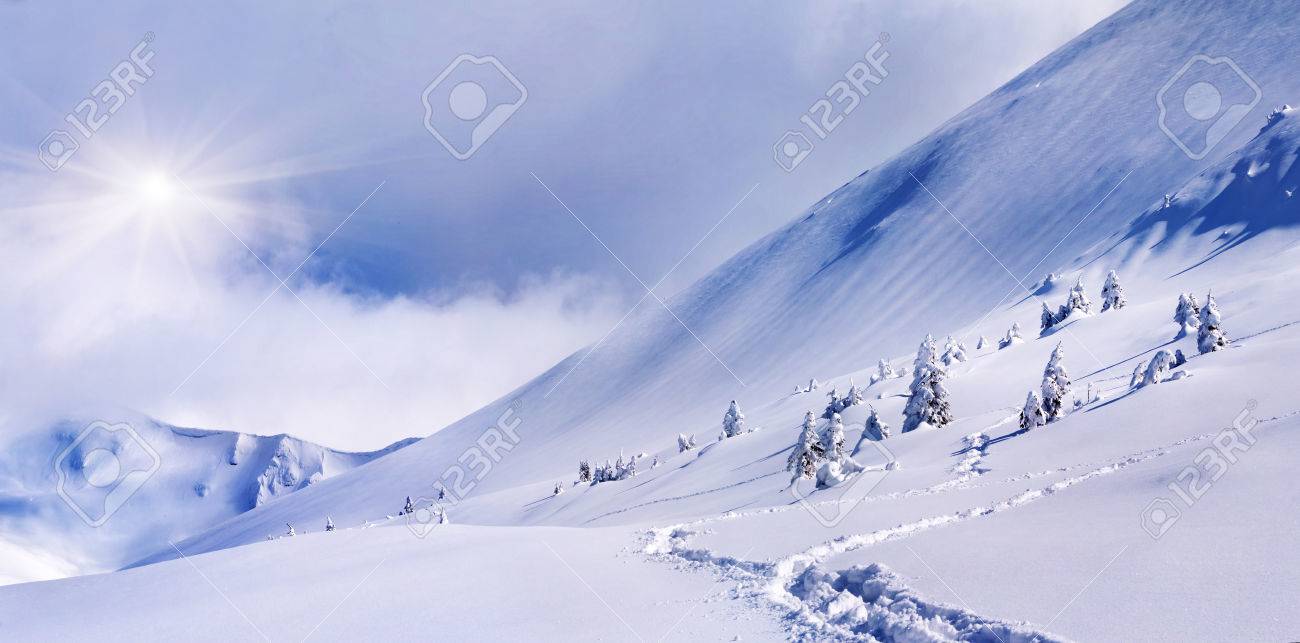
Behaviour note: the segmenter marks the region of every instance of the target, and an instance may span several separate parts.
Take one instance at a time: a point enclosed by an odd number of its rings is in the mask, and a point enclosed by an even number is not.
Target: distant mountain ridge
[[[5,447],[9,455],[0,466],[0,547],[9,553],[0,557],[0,582],[61,575],[48,561],[61,559],[68,569],[84,572],[109,570],[235,516],[382,457],[415,442],[414,437],[373,452],[341,452],[287,435],[260,436],[230,431],[178,427],[135,413],[120,411],[104,415],[112,420],[96,420],[83,416],[54,423],[48,430],[29,433]],[[87,523],[100,519],[116,482],[127,474],[148,476],[100,526]],[[131,430],[102,438],[94,434],[127,425]]]

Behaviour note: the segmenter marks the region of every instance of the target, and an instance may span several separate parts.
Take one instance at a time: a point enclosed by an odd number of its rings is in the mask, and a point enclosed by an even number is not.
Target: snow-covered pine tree
[[[808,387],[804,392],[810,392],[813,390],[817,390],[820,386],[820,384],[815,377],[810,379]]]
[[[1204,307],[1199,310],[1198,348],[1201,354],[1217,351],[1226,348],[1228,341],[1222,329],[1220,312],[1211,294],[1207,294],[1207,299]]]
[[[1030,390],[1020,414],[1019,424],[1022,429],[1030,429],[1046,424],[1046,418],[1038,392]]]
[[[1294,109],[1288,104],[1282,104],[1282,105],[1274,108],[1269,114],[1266,119],[1266,123],[1265,128],[1271,127],[1286,117],[1287,113]]]
[[[447,512],[444,509],[440,508],[437,511],[438,524],[449,524],[450,522]]]
[[[564,492],[564,488],[562,483],[557,483],[553,490],[553,496],[558,496]]]
[[[1020,333],[1021,329],[1018,322],[1013,322],[1005,337],[999,341],[999,350],[1007,348],[1017,343],[1022,343],[1023,339]]]
[[[626,465],[621,452],[614,465],[611,478],[614,480],[620,480],[624,479]]]
[[[654,455],[651,465],[651,468],[657,468],[660,464],[658,455]]]
[[[816,429],[816,420],[812,411],[808,411],[803,422],[800,435],[787,462],[787,471],[793,472],[792,483],[799,478],[812,478],[815,474],[818,463],[822,456],[822,451]]]
[[[1046,422],[1051,422],[1061,418],[1065,411],[1064,399],[1070,395],[1071,380],[1063,364],[1063,348],[1059,342],[1051,355],[1043,373],[1043,378],[1041,386],[1042,398],[1042,406]]]
[[[836,413],[831,416],[829,425],[821,436],[821,446],[825,458],[831,461],[838,462],[842,460],[845,454],[844,449],[845,437],[843,421],[840,415]]]
[[[577,483],[592,482],[592,470],[587,460],[581,460],[578,467],[578,476]]]
[[[1060,323],[1076,312],[1088,315],[1091,311],[1091,301],[1087,298],[1081,275],[1070,291],[1066,303],[1061,306],[1056,317],[1056,323]]]
[[[689,438],[684,434],[679,433],[678,440],[679,453],[694,449],[696,445],[695,435],[693,433]]]
[[[1042,302],[1042,310],[1040,316],[1040,332],[1044,332],[1051,328],[1056,322],[1056,315],[1049,308],[1046,302]]]
[[[1135,388],[1141,384],[1144,370],[1142,363],[1138,363],[1132,372],[1129,385],[1130,388]]]
[[[869,414],[864,426],[864,433],[870,434],[875,436],[879,439],[884,439],[890,436],[889,425],[881,421],[875,408],[869,406]]]
[[[1154,384],[1158,384],[1165,381],[1167,375],[1172,361],[1172,355],[1166,350],[1160,350],[1153,356],[1146,369],[1142,382],[1143,386]]]
[[[955,363],[966,361],[966,349],[961,343],[954,340],[952,336],[948,336],[942,358],[943,363],[950,366]]]
[[[852,378],[850,381],[850,388],[847,394],[842,400],[842,407],[845,408],[856,405],[862,404],[864,400],[860,389],[854,384]]]
[[[744,415],[740,411],[735,400],[732,400],[728,409],[724,415],[722,431],[725,437],[733,437],[745,432],[745,428]]]
[[[330,516],[327,516],[325,527],[325,532],[330,532],[335,531],[336,528]]]
[[[292,537],[296,535],[295,529],[291,524],[286,522],[287,531],[286,536]]]
[[[1179,299],[1173,319],[1179,327],[1178,337],[1184,336],[1199,327],[1199,307],[1193,295],[1186,293],[1181,293]]]
[[[877,367],[877,372],[871,376],[870,384],[897,377],[898,375],[894,370],[889,362],[883,358],[879,360]]]
[[[412,500],[410,496],[405,497],[404,509],[398,515],[409,515],[414,512],[414,508]]]
[[[438,494],[438,500],[442,500],[446,499],[446,490],[445,486],[440,486]]]
[[[620,479],[626,479],[634,477],[637,473],[637,462],[638,456],[634,454],[628,461],[622,472]]]
[[[827,395],[828,397],[827,414],[825,417],[829,418],[830,414],[837,413],[843,408],[841,400],[838,393],[837,387],[832,386],[832,388]]]
[[[1114,270],[1110,270],[1107,275],[1102,291],[1103,302],[1101,312],[1113,309],[1117,310],[1123,308],[1127,302],[1125,297],[1117,275]]]
[[[985,336],[981,335],[978,340],[976,349],[981,350],[985,349],[989,344],[989,340]]]
[[[908,403],[905,409],[905,420],[901,432],[910,432],[924,423],[937,427],[943,427],[952,420],[948,394],[943,382],[947,375],[946,371],[935,355],[935,343],[932,336],[928,335],[919,347],[913,369],[913,380],[910,386],[910,394]]]

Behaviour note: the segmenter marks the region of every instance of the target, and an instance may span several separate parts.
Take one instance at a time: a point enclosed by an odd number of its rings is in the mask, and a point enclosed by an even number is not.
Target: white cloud
[[[319,241],[303,236],[304,209],[280,198],[274,202],[275,221],[269,224],[253,215],[271,206],[217,190],[203,196],[234,234],[194,199],[178,198],[151,214],[99,177],[5,176],[4,202],[12,205],[0,214],[0,249],[10,268],[0,274],[5,384],[1,392],[11,432],[74,411],[121,406],[137,409],[174,423],[264,433],[286,432],[345,449],[374,448],[406,436],[426,435],[517,386],[609,329],[626,305],[611,285],[579,275],[559,274],[527,277],[509,297],[490,287],[471,286],[420,297],[380,298],[343,292],[338,285],[293,278],[285,290],[241,242],[240,237],[280,275],[288,275]]]

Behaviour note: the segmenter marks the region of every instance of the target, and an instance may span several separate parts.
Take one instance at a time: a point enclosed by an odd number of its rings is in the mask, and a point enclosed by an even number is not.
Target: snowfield
[[[1274,108],[1300,99],[1298,31],[1290,4],[1138,1],[1077,38],[892,160],[854,180],[667,303],[671,313],[649,298],[602,343],[576,354],[505,398],[418,442],[380,454],[349,456],[295,446],[300,473],[328,472],[310,485],[219,484],[221,510],[196,515],[192,471],[157,477],[100,533],[54,514],[52,505],[26,521],[2,487],[0,514],[8,524],[47,525],[42,548],[0,531],[0,558],[13,576],[56,576],[109,569],[50,552],[94,552],[93,539],[114,533],[154,547],[110,547],[123,571],[0,587],[0,638],[7,640],[314,639],[1034,641],[1277,640],[1293,639],[1300,606],[1300,477],[1300,400],[1290,370],[1300,359],[1300,114]],[[1203,51],[1232,56],[1262,89],[1262,100],[1200,161],[1185,155],[1157,125],[1153,97],[1185,61]],[[793,477],[787,465],[809,410],[821,434],[832,389],[842,397],[855,385],[863,400],[841,409],[845,451],[863,470],[830,487]],[[967,353],[944,370],[952,423],[903,432],[917,346],[929,332],[942,353],[950,335]],[[1023,430],[1022,412],[1057,347],[1070,384],[1058,420]],[[1185,334],[1172,317],[1182,293],[1216,302],[1226,347],[1201,354],[1196,329]],[[578,462],[633,461],[637,475],[595,484],[577,482]],[[1077,282],[1092,305],[1040,332],[1040,311],[1065,304]],[[1127,304],[1102,311],[1102,284],[1114,270]],[[1150,363],[1162,351],[1186,357],[1140,385]],[[744,429],[720,440],[731,399],[744,414]],[[872,408],[889,428],[885,438],[864,429]],[[873,381],[883,357],[900,376]],[[677,434],[695,435],[696,448],[679,453]],[[1023,339],[998,347],[1014,323]],[[59,618],[61,605],[78,606],[78,619]],[[409,496],[418,512],[398,516]]]

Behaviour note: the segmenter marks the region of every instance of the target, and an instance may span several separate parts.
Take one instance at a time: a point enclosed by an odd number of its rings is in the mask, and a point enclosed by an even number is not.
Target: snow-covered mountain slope
[[[1069,43],[892,160],[858,177],[667,303],[670,313],[649,297],[593,350],[577,353],[513,393],[366,470],[364,482],[336,478],[298,495],[286,517],[314,520],[328,511],[360,520],[396,510],[394,497],[428,494],[440,483],[472,487],[474,496],[531,483],[545,485],[571,478],[577,461],[668,449],[680,430],[712,439],[728,400],[737,398],[746,409],[784,395],[796,384],[861,369],[884,357],[902,357],[927,332],[942,336],[981,322],[1017,319],[1027,328],[1036,326],[1037,311],[1011,313],[1000,305],[1024,301],[1040,274],[1085,268],[1094,289],[1109,267],[1133,281],[1147,257],[1115,254],[1104,262],[1082,254],[1254,138],[1272,106],[1300,95],[1300,79],[1291,74],[1300,53],[1289,44],[1297,29],[1292,21],[1274,19],[1288,10],[1276,3],[1137,2]],[[1200,163],[1183,154],[1158,127],[1155,96],[1190,57],[1203,51],[1232,56],[1264,92],[1259,105]],[[503,417],[518,423],[519,443],[485,474],[449,474],[468,448]],[[256,540],[283,522],[280,515],[250,513],[246,536]],[[1153,284],[1153,293],[1201,287],[1190,280]],[[1266,215],[1253,210],[1224,214],[1242,220]]]
[[[6,458],[0,464],[0,567],[0,584],[114,569],[229,518],[394,451],[411,442],[406,440],[374,453],[339,452],[286,435],[266,436],[176,427],[134,413],[119,411],[64,420],[43,431],[31,432],[6,446]],[[150,476],[112,513],[111,487],[94,485],[96,480],[134,471]],[[114,429],[126,425],[135,433]]]
[[[901,155],[854,180],[674,299],[670,315],[650,298],[591,353],[579,353],[502,400],[407,448],[247,512],[141,560],[142,567],[108,575],[0,588],[0,635],[74,640],[95,629],[128,638],[144,624],[162,635],[297,637],[669,638],[771,640],[1273,640],[1292,636],[1300,535],[1293,507],[1300,494],[1292,457],[1300,437],[1300,402],[1287,378],[1300,353],[1300,201],[1295,200],[1300,117],[1269,118],[1270,107],[1300,97],[1296,24],[1286,3],[1137,2],[1056,52]],[[1264,92],[1260,103],[1200,162],[1187,157],[1157,126],[1156,94],[1190,56],[1230,55]],[[867,470],[828,490],[791,480],[785,465],[806,411],[821,412],[831,386],[845,394],[851,381],[864,388],[865,403],[843,411],[848,445]],[[927,333],[965,338],[970,358],[950,368],[951,425],[899,433],[910,377],[868,383],[878,357],[907,372],[917,343]],[[1018,412],[1058,343],[1079,405],[1048,426],[1020,431]],[[1171,320],[1179,294],[1214,290],[1230,345],[1203,355]],[[1078,278],[1096,307],[1107,271],[1117,270],[1129,303],[1121,309],[1075,315],[1039,335],[1041,303],[1061,304]],[[645,451],[635,478],[573,485],[578,459],[599,463]],[[1132,386],[1132,373],[1163,349],[1189,357],[1156,385]],[[88,624],[25,617],[55,601],[95,602]],[[455,526],[433,524],[427,511],[395,517],[408,494],[424,510],[444,483],[456,500],[442,503]],[[738,398],[752,432],[715,442],[731,398]],[[861,439],[869,404],[894,431],[886,440]],[[186,609],[159,610],[158,587],[166,587]],[[999,349],[995,341],[1016,322],[1024,340]],[[678,454],[677,433],[696,433],[701,447]],[[812,376],[824,381],[816,391],[789,393]],[[300,535],[267,543],[288,521]],[[340,531],[321,534],[328,515]]]

